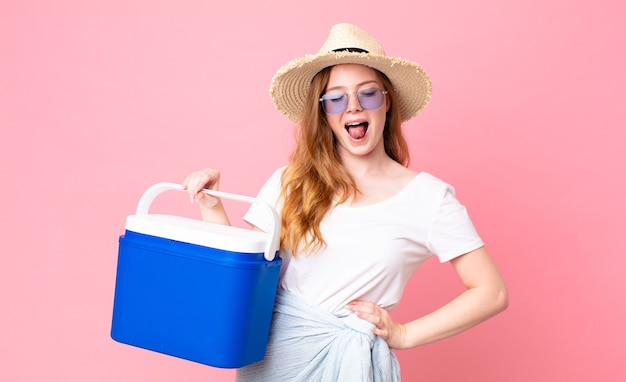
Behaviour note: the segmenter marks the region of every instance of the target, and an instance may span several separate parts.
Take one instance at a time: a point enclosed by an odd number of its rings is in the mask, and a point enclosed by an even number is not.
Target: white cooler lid
[[[126,220],[126,229],[135,232],[164,238],[228,251],[246,253],[264,253],[266,245],[269,238],[266,233],[258,231],[208,222],[179,216],[156,214],[147,214],[143,215],[129,215]]]

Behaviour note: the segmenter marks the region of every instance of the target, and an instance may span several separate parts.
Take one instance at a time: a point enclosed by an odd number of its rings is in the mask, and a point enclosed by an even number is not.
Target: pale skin
[[[508,305],[508,294],[501,275],[485,247],[474,250],[449,261],[466,289],[458,296],[440,308],[426,315],[406,323],[395,322],[387,311],[373,302],[357,300],[352,302],[346,307],[360,317],[374,324],[373,333],[381,337],[394,349],[409,349],[446,338],[468,329],[503,311]],[[359,192],[356,198],[345,202],[352,206],[361,206],[376,203],[389,198],[409,183],[417,173],[397,163],[388,156],[384,150],[383,135],[386,115],[390,100],[386,95],[384,105],[375,110],[365,110],[360,106],[356,94],[350,94],[347,108],[343,113],[326,116],[338,142],[338,148],[343,164],[355,179]],[[192,201],[198,203],[204,220],[225,224],[230,224],[227,215],[219,199],[199,192],[204,188],[218,190],[220,173],[213,169],[205,169],[188,174],[182,185],[189,193]],[[366,66],[350,64],[334,66],[326,89],[354,93],[361,89],[374,87],[383,88],[374,71]],[[346,125],[355,122],[367,122],[366,134],[356,139],[349,135]]]

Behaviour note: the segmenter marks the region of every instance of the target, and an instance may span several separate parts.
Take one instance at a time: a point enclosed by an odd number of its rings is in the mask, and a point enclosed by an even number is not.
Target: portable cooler
[[[216,367],[236,368],[251,364],[263,359],[271,321],[281,261],[277,254],[280,225],[278,216],[273,208],[258,199],[216,191],[202,190],[210,195],[264,205],[275,224],[268,233],[206,222],[179,216],[147,213],[152,202],[160,193],[169,190],[182,190],[182,186],[171,183],[159,183],[148,189],[140,199],[136,214],[127,217],[124,235],[120,236],[111,333],[111,337],[119,342]]]

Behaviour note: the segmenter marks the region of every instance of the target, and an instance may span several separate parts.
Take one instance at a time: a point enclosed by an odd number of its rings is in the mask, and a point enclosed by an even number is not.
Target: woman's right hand
[[[190,196],[190,202],[195,202],[204,208],[211,208],[216,207],[219,203],[219,198],[200,192],[204,189],[219,190],[219,185],[220,175],[219,171],[207,167],[206,169],[195,171],[189,174],[182,183],[183,190],[187,190]]]
[[[228,225],[230,224],[227,214],[219,198],[203,193],[202,190],[207,189],[218,191],[219,187],[220,173],[216,169],[206,168],[206,169],[193,172],[186,177],[182,185],[183,189],[188,191],[191,203],[196,202],[200,207],[203,220],[216,223]]]

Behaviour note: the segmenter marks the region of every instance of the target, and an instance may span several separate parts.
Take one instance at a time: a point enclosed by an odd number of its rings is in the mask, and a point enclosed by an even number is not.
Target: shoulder
[[[441,179],[427,172],[419,172],[412,183],[416,189],[433,196],[438,196],[443,197],[447,193],[456,194],[453,186]]]
[[[270,179],[272,178],[276,178],[281,179],[283,173],[284,173],[287,166],[286,165],[280,167],[275,170],[274,171],[271,176]]]
[[[287,166],[283,166],[278,168],[269,176],[265,183],[265,187],[270,187],[274,188],[279,187],[282,180],[283,174],[286,167]]]
[[[271,202],[274,204],[276,203],[278,196],[280,192],[282,175],[285,167],[281,167],[277,169],[268,177],[258,193],[257,197],[266,201]]]

